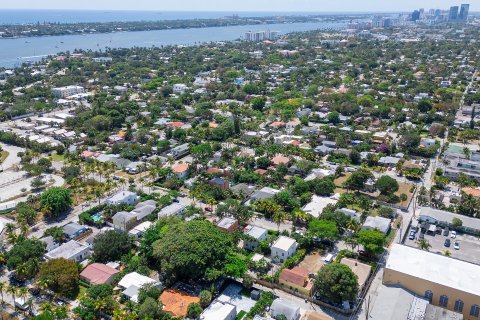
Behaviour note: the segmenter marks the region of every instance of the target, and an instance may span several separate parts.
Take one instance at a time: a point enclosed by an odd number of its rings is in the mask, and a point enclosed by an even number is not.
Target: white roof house
[[[79,262],[85,259],[90,256],[90,248],[73,240],[69,240],[71,241],[65,243],[58,247],[45,254],[45,258],[49,259],[53,259],[62,258]]]
[[[260,227],[254,226],[247,226],[244,231],[244,234],[248,236],[244,241],[244,248],[248,249],[253,251],[258,246],[260,241],[264,241],[266,240],[268,235],[268,231],[265,229]]]
[[[158,215],[159,218],[163,216],[171,216],[178,215],[182,213],[186,210],[186,206],[180,203],[172,203],[172,204],[165,207],[161,209]]]
[[[387,234],[390,229],[391,224],[391,220],[387,218],[382,217],[378,217],[368,216],[365,221],[363,225],[363,229],[367,229],[372,230],[376,229],[381,232],[385,234]]]
[[[139,196],[135,193],[128,191],[120,191],[109,198],[105,201],[107,205],[108,204],[116,205],[124,203],[129,205],[133,205],[139,198]]]
[[[300,307],[296,306],[289,302],[279,298],[275,300],[274,300],[271,306],[270,313],[273,318],[275,318],[281,315],[285,316],[287,320],[295,320],[299,319],[300,315]]]
[[[131,301],[138,302],[138,292],[143,286],[147,284],[151,284],[155,286],[161,286],[161,283],[153,279],[135,272],[127,274],[122,278],[118,284],[118,286],[125,289],[122,293],[128,297]]]
[[[323,211],[323,209],[329,205],[330,204],[334,205],[339,201],[336,199],[334,199],[330,197],[321,197],[314,195],[313,194],[311,201],[303,207],[303,211],[317,218],[320,216]]]
[[[217,300],[212,303],[209,307],[204,310],[200,316],[200,320],[232,320],[236,319],[237,312],[236,310],[236,306],[231,304],[227,302],[222,302]]]
[[[460,291],[469,293],[480,297],[480,266],[470,263],[442,255],[398,244],[394,244],[391,249],[385,268],[391,270],[408,275],[415,278],[421,279]]]
[[[271,247],[271,254],[273,262],[284,262],[288,258],[294,255],[296,251],[298,245],[295,239],[290,238],[285,236],[280,236]]]

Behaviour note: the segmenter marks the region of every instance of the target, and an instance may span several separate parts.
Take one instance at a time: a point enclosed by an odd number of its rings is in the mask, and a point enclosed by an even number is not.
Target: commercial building
[[[278,39],[280,34],[278,31],[273,31],[268,30],[264,31],[249,31],[245,33],[244,39],[247,41],[257,41],[272,40],[276,40]]]
[[[432,304],[456,312],[463,313],[465,319],[469,320],[478,319],[480,314],[480,266],[451,258],[446,256],[397,244],[393,244],[385,268],[383,278],[383,283],[387,285],[399,286],[419,296],[424,297]]]
[[[470,5],[468,4],[462,4],[460,8],[460,10],[459,14],[458,19],[462,21],[467,21],[469,13],[469,9]]]
[[[459,7],[457,6],[451,6],[450,9],[448,19],[450,21],[456,21],[458,18],[458,13]]]
[[[469,234],[480,234],[480,219],[475,218],[461,215],[457,214],[447,211],[436,209],[429,207],[422,207],[420,213],[418,220],[420,222],[424,222],[434,224],[443,227],[448,227],[453,228],[452,222],[454,218],[460,219],[462,222],[462,226],[458,226],[454,227],[456,229]]]
[[[76,86],[72,85],[73,86],[60,87],[51,89],[51,93],[57,97],[62,98],[70,97],[71,96],[84,93],[84,88],[80,86]]]

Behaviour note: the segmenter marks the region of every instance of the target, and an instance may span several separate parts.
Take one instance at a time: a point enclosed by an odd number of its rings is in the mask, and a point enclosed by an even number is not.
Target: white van
[[[327,264],[332,262],[334,257],[333,254],[327,254],[327,255],[323,260],[326,264],[327,262]]]

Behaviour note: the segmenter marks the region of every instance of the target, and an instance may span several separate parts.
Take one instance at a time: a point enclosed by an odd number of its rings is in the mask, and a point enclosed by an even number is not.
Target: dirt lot
[[[320,252],[315,252],[311,254],[306,256],[305,256],[304,260],[299,264],[299,267],[306,269],[312,273],[317,273],[323,265],[324,265],[322,256]]]

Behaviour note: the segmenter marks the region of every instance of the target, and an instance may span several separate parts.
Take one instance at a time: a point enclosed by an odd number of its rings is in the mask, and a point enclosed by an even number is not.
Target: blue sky
[[[460,5],[462,1],[448,0],[332,0],[218,0],[179,0],[175,1],[167,0],[79,0],[75,1],[55,0],[0,0],[0,9],[63,9],[104,10],[153,10],[176,11],[293,11],[336,12],[397,11],[410,11],[416,8],[437,8],[446,9],[453,5]],[[471,11],[480,10],[480,1],[475,0],[471,1]]]

